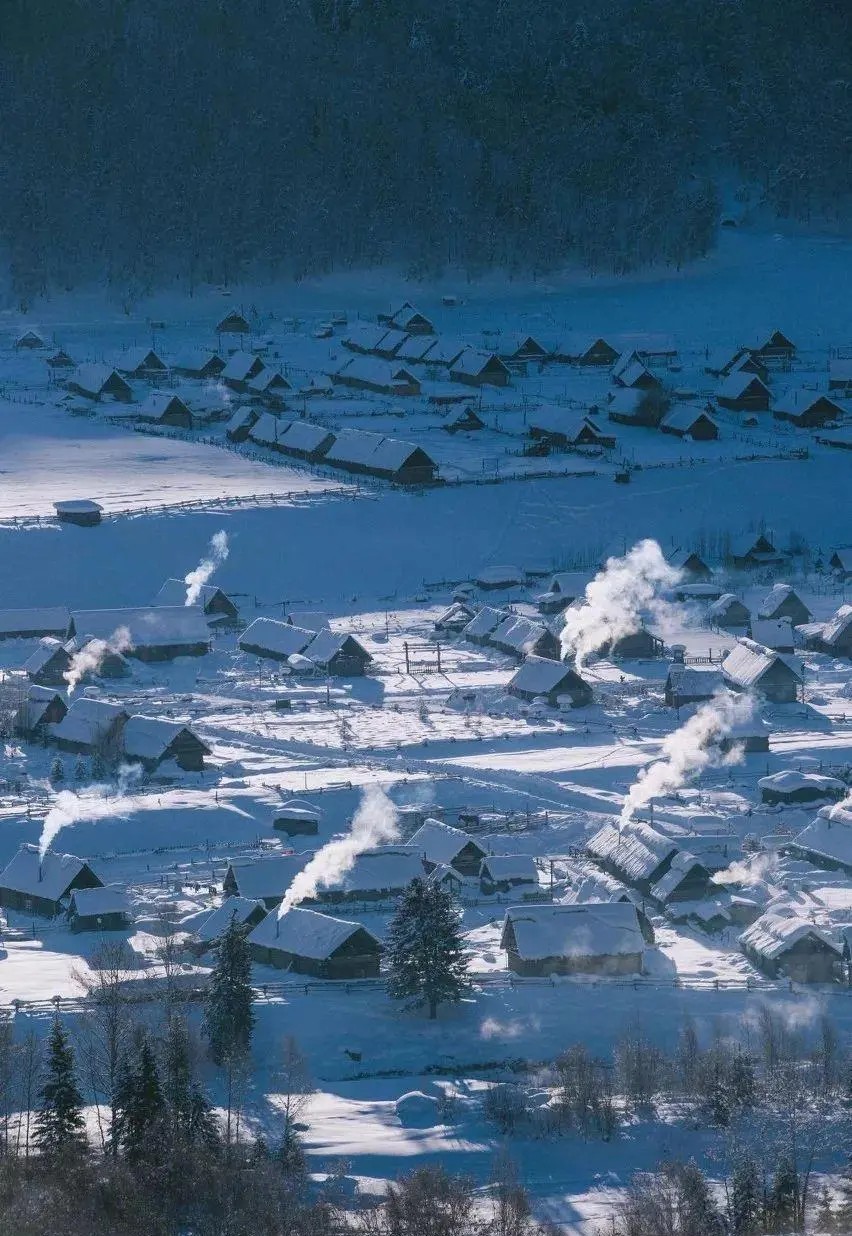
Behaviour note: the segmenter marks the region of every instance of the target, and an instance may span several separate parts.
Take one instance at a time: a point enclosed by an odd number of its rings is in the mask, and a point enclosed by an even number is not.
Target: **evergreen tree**
[[[87,773],[86,764],[81,755],[78,757],[74,765],[74,780],[79,783],[85,781]]]
[[[40,1107],[35,1120],[34,1141],[45,1155],[56,1155],[75,1150],[82,1150],[85,1146],[84,1120],[82,1112],[83,1100],[76,1082],[72,1047],[58,1017],[55,1017],[48,1042],[45,1079],[39,1093]]]
[[[165,1112],[165,1104],[155,1058],[149,1039],[146,1035],[142,1040],[137,1057],[125,1069],[119,1084],[116,1100],[118,1115],[117,1128],[113,1130],[113,1135],[129,1163],[135,1166],[144,1161],[156,1158],[163,1149],[162,1140]]]
[[[773,1179],[769,1202],[769,1209],[773,1232],[783,1232],[795,1223],[798,1209],[799,1191],[799,1180],[795,1164],[790,1157],[785,1155],[777,1163]]]
[[[244,1056],[249,1052],[255,1017],[252,1008],[251,961],[245,935],[240,925],[232,921],[222,936],[217,949],[216,964],[208,987],[204,1017],[204,1028],[210,1044],[210,1054],[218,1065]]]
[[[190,1144],[212,1147],[218,1142],[218,1127],[210,1105],[193,1075],[186,1021],[181,1017],[173,1015],[168,1024],[163,1054],[163,1091],[172,1137]]]
[[[730,1198],[730,1229],[732,1236],[754,1236],[759,1232],[763,1205],[760,1175],[755,1161],[749,1155],[742,1155],[735,1164],[732,1176]]]
[[[407,1000],[409,1008],[428,1007],[430,1019],[435,1019],[439,1005],[446,1002],[458,1002],[470,986],[467,974],[467,959],[461,935],[458,914],[450,894],[439,886],[416,877],[404,892],[388,931],[386,953],[388,968],[388,992],[395,999]]]
[[[58,755],[52,761],[49,772],[49,780],[53,786],[61,785],[65,779],[65,772],[63,763]]]

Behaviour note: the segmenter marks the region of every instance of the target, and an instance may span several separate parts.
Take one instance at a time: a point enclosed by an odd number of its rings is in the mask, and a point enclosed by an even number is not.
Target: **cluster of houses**
[[[348,633],[331,631],[324,615],[298,612],[290,615],[287,620],[260,618],[253,621],[240,635],[238,645],[241,651],[262,658],[286,664],[291,671],[304,674],[317,673],[327,676],[358,677],[366,675],[373,657],[354,636]]]

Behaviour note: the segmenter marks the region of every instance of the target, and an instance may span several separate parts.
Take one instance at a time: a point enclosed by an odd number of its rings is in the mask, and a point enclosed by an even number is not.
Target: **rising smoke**
[[[682,573],[667,562],[658,543],[651,539],[643,539],[621,558],[610,557],[605,566],[586,587],[584,598],[580,606],[566,610],[561,640],[563,659],[574,658],[576,668],[579,672],[588,656],[607,645],[639,630],[643,611],[649,610],[657,620],[664,619],[672,608],[659,596],[660,591],[678,584]]]
[[[729,752],[722,752],[720,742],[731,734],[734,725],[749,720],[753,709],[753,700],[747,695],[719,694],[699,707],[684,725],[666,737],[662,744],[660,759],[640,771],[637,780],[630,788],[623,805],[619,824],[622,828],[629,823],[638,809],[660,795],[674,793],[706,768],[739,762],[743,753],[742,746],[734,745]]]
[[[227,532],[220,530],[213,535],[210,542],[209,551],[206,557],[202,559],[196,567],[185,576],[184,582],[187,586],[185,605],[191,606],[196,604],[203,588],[209,581],[218,567],[227,559],[229,552]]]
[[[314,895],[319,888],[326,887],[337,881],[350,870],[361,853],[375,846],[398,838],[398,813],[393,803],[377,784],[369,784],[364,789],[361,802],[353,820],[350,832],[344,837],[333,840],[321,848],[293,880],[279,908],[279,918],[290,909]]]
[[[42,860],[62,829],[72,827],[78,822],[91,821],[114,816],[120,817],[133,785],[141,775],[141,769],[136,765],[122,765],[119,770],[117,786],[99,784],[89,787],[84,794],[78,794],[70,790],[59,791],[44,821],[39,842],[39,856]]]
[[[106,640],[93,638],[73,655],[68,669],[64,672],[63,677],[67,685],[69,697],[73,693],[81,680],[88,673],[97,673],[104,661],[110,654],[121,654],[132,649],[133,645],[128,628],[121,626]]]

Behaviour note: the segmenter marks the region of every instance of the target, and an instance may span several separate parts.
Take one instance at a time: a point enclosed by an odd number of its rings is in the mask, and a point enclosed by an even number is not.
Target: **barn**
[[[103,364],[82,365],[66,382],[67,389],[93,400],[112,399],[121,402],[132,402],[133,392],[128,382],[115,369]]]
[[[121,733],[121,743],[125,757],[132,763],[139,763],[150,772],[167,762],[174,762],[182,770],[195,772],[204,770],[204,756],[210,754],[210,748],[194,734],[188,726],[163,718],[155,718],[132,715],[126,723]]]
[[[536,656],[528,656],[509,681],[507,688],[509,694],[530,702],[537,699],[544,699],[553,708],[567,701],[573,707],[581,707],[590,704],[593,698],[592,688],[575,671],[560,661]]]
[[[223,890],[226,896],[236,896],[253,901],[261,901],[267,909],[273,909],[280,903],[293,880],[313,856],[313,851],[300,853],[267,856],[248,862],[229,862],[223,881]]]
[[[676,660],[669,668],[665,684],[665,701],[668,706],[677,708],[706,701],[725,688],[724,678],[718,670],[694,668]]]
[[[518,890],[522,896],[538,894],[539,886],[539,872],[534,856],[527,854],[492,855],[483,859],[480,869],[480,884],[483,895],[504,895]]]
[[[48,725],[49,739],[60,749],[74,753],[89,754],[96,750],[112,749],[117,755],[121,750],[121,734],[130,716],[121,705],[83,696],[76,697],[59,723]]]
[[[272,826],[274,830],[285,833],[289,837],[300,835],[314,836],[318,834],[322,813],[321,809],[303,800],[292,799],[278,806],[275,810],[273,815]]]
[[[801,428],[819,428],[827,424],[845,418],[845,410],[841,405],[827,395],[813,390],[791,389],[778,396],[773,406],[773,415],[776,419],[788,421]]]
[[[792,658],[785,659],[783,655],[766,648],[746,638],[740,638],[722,662],[722,672],[728,686],[737,691],[754,692],[775,703],[796,702],[802,681],[801,670]]]
[[[487,851],[465,832],[433,819],[428,819],[409,839],[407,844],[417,849],[423,855],[423,864],[427,872],[440,865],[452,866],[462,877],[478,877],[483,860],[487,855]]]
[[[252,931],[248,937],[249,950],[254,961],[318,979],[349,980],[378,977],[383,946],[377,937],[361,925],[309,909],[294,906],[282,915],[269,914]]]
[[[799,983],[824,983],[837,981],[841,976],[842,949],[808,919],[795,915],[769,910],[753,922],[739,938],[740,948],[757,968],[772,978],[784,977]]]
[[[229,311],[217,324],[214,331],[218,334],[229,334],[246,335],[251,333],[251,327],[245,316],[241,313],[236,311]]]
[[[718,440],[719,430],[717,423],[707,412],[685,403],[675,405],[664,414],[659,425],[661,432],[681,438],[688,437],[695,441]]]
[[[75,933],[87,931],[125,931],[131,924],[131,912],[129,900],[124,890],[114,885],[92,888],[77,888],[72,891],[66,915],[71,931]]]
[[[322,630],[316,633],[311,643],[300,652],[326,675],[337,677],[360,677],[367,673],[372,657],[354,636],[341,632],[333,632],[329,630]]]
[[[577,332],[567,334],[557,346],[554,351],[553,359],[558,362],[567,363],[580,366],[612,366],[618,359],[619,351],[602,337]]]
[[[647,824],[634,820],[620,827],[616,824],[606,824],[587,841],[586,850],[589,856],[607,872],[626,883],[646,892],[663,877],[668,870],[678,849],[677,841],[660,833]]]
[[[357,858],[352,868],[328,886],[324,886],[317,892],[317,899],[330,902],[353,901],[372,901],[398,898],[414,878],[422,878],[424,873],[421,850],[411,844],[379,846],[362,852]]]
[[[50,688],[32,684],[28,689],[24,698],[19,704],[15,714],[14,727],[16,733],[28,737],[40,736],[46,733],[47,726],[59,723],[68,711],[67,705],[62,697]]]
[[[238,640],[238,645],[241,651],[260,657],[285,662],[290,656],[303,653],[316,636],[316,631],[304,630],[288,622],[267,618],[257,618],[247,627]]]
[[[239,621],[239,611],[234,601],[221,589],[211,584],[201,585],[198,602],[208,620],[208,626],[216,628],[234,625]],[[188,587],[184,579],[168,578],[155,597],[155,607],[169,607],[181,605],[185,601]]]
[[[144,662],[160,662],[183,656],[202,656],[210,650],[210,632],[202,606],[171,605],[97,610],[72,610],[67,634],[82,639],[97,638],[109,641],[122,629],[127,631],[131,645],[125,654]]]
[[[233,895],[225,897],[221,904],[205,917],[195,931],[196,944],[195,952],[202,953],[216,946],[221,937],[231,924],[235,923],[245,929],[246,934],[266,917],[267,909],[262,900],[252,899]]]
[[[189,407],[179,396],[169,391],[151,391],[135,412],[135,416],[139,421],[185,429],[192,429],[193,419]]]
[[[471,348],[467,348],[450,363],[450,378],[455,381],[474,386],[489,385],[503,387],[509,384],[511,377],[509,369],[496,354]]]
[[[62,902],[76,889],[93,889],[102,887],[102,882],[85,861],[75,856],[48,851],[41,859],[37,845],[23,844],[0,875],[0,904],[4,909],[48,917],[57,917],[63,910]]]
[[[795,591],[790,584],[777,583],[773,587],[761,603],[758,612],[758,617],[765,619],[779,619],[786,618],[795,626],[810,622],[812,618],[812,613]]]
[[[0,610],[0,639],[26,638],[61,637],[66,635],[69,622],[69,611],[63,607],[12,609]]]
[[[760,778],[758,782],[762,803],[787,805],[808,804],[828,800],[839,801],[845,797],[848,792],[848,786],[837,778],[816,773],[795,770],[785,770]]]
[[[709,623],[713,626],[723,628],[747,628],[752,620],[750,612],[743,602],[733,593],[724,593],[709,607],[707,615]]]
[[[528,905],[507,909],[500,945],[508,953],[508,968],[515,974],[525,977],[556,975],[591,974],[606,976],[642,973],[645,943],[635,906],[628,902],[587,902],[582,904]]]
[[[128,350],[121,356],[116,364],[116,368],[120,374],[126,377],[137,379],[145,379],[165,375],[168,371],[168,367],[164,360],[152,349],[141,347],[135,347]]]
[[[224,369],[227,362],[216,352],[204,350],[190,350],[180,354],[173,362],[172,369],[177,375],[197,379],[211,379],[219,377]]]
[[[732,564],[737,569],[749,569],[784,564],[787,559],[784,553],[776,549],[767,533],[746,533],[734,539],[731,545],[730,555]]]
[[[69,670],[71,662],[71,654],[61,640],[51,637],[45,637],[39,643],[38,647],[24,664],[23,668],[30,682],[42,686],[65,686],[65,673]]]
[[[421,391],[420,382],[411,372],[398,362],[391,363],[371,356],[354,356],[345,361],[331,375],[332,382],[338,385],[385,395],[404,396],[418,396]]]
[[[238,392],[247,392],[249,382],[260,374],[265,368],[261,359],[254,353],[242,351],[237,351],[230,357],[219,375],[222,382],[230,388]]]

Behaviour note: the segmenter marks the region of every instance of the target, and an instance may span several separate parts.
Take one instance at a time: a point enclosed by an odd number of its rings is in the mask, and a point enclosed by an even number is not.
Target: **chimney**
[[[681,644],[674,644],[671,649],[673,663],[684,664],[685,662],[685,646]]]

